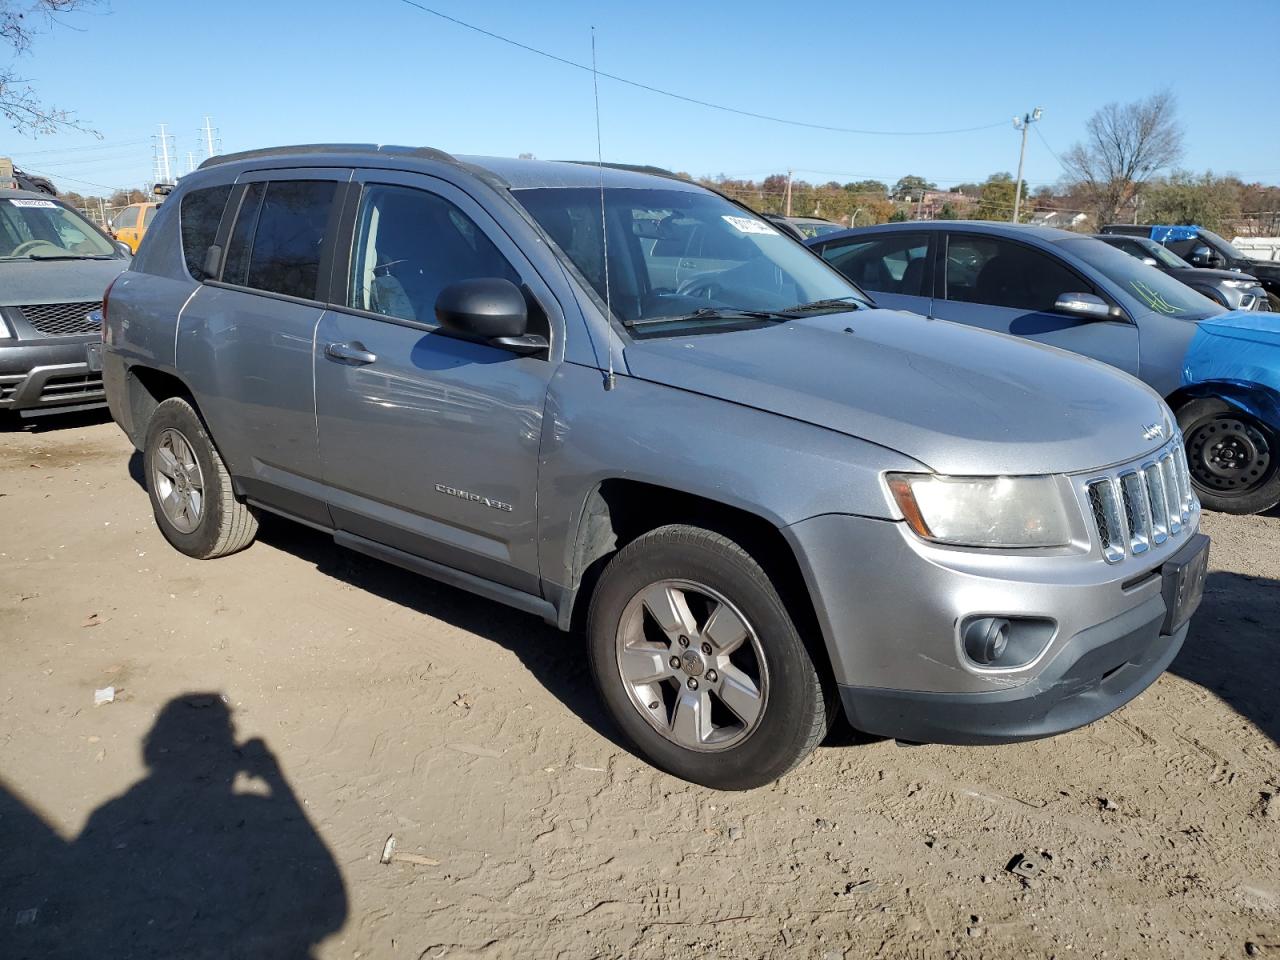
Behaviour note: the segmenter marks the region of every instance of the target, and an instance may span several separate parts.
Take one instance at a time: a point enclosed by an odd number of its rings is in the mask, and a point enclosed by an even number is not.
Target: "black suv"
[[[1269,311],[1271,307],[1265,290],[1254,276],[1237,272],[1195,267],[1166,247],[1148,238],[1114,234],[1096,234],[1096,238],[1156,268],[1228,309]]]
[[[1101,229],[1104,234],[1146,237],[1167,248],[1188,262],[1191,266],[1245,273],[1256,278],[1269,295],[1273,309],[1280,309],[1280,263],[1249,258],[1223,238],[1212,231],[1196,225],[1165,225],[1143,226],[1123,224],[1108,224]]]

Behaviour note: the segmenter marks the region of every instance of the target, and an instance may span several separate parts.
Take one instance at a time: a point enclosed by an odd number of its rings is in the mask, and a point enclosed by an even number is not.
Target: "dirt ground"
[[[1280,517],[1205,517],[1214,545],[1205,603],[1171,672],[1126,709],[1085,729],[1046,741],[990,748],[908,747],[837,731],[811,759],[774,786],[743,794],[720,794],[663,776],[622,748],[595,703],[580,646],[535,619],[338,549],[321,534],[282,522],[265,522],[259,543],[231,558],[203,563],[180,556],[157,533],[129,442],[101,416],[0,433],[0,957],[814,957],[1280,957]],[[1005,869],[1021,853],[1041,869],[1027,881]],[[109,686],[115,700],[95,707],[95,691]]]

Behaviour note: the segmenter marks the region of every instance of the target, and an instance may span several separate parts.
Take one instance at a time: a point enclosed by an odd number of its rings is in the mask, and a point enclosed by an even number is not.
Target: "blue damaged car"
[[[1213,510],[1241,514],[1262,512],[1280,503],[1280,314],[1229,311],[1162,272],[1094,238],[1055,229],[991,222],[942,221],[887,224],[819,236],[806,243],[831,264],[874,297],[878,305],[1018,336],[1082,354],[1124,370],[1155,388],[1175,412],[1185,441],[1191,475],[1202,503]]]

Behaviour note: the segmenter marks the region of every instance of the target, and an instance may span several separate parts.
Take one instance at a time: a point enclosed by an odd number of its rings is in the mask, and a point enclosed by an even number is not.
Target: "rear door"
[[[898,231],[834,240],[821,246],[818,251],[824,259],[861,288],[871,293],[877,305],[891,309],[903,310],[927,316],[931,312],[933,284],[931,233]]]
[[[1109,296],[1058,257],[1036,247],[1003,237],[983,234],[947,233],[942,259],[942,296],[933,301],[933,316],[1029,339],[1086,355],[1136,375],[1139,359],[1137,327],[1129,320],[1091,320],[1054,312],[1054,302],[1064,293],[1092,293],[1111,303]]]
[[[359,170],[344,220],[343,259],[335,266],[335,301],[320,322],[315,349],[314,370],[320,451],[331,512],[337,529],[532,595],[539,592],[537,542],[537,481],[544,403],[564,330],[555,299],[515,244],[475,200],[454,185],[428,176]],[[458,339],[442,334],[433,313],[437,295],[450,283],[478,277],[500,277],[527,288],[531,331],[551,338],[551,356],[523,356],[483,343]]]
[[[216,245],[226,252],[216,279],[207,279],[184,309],[178,337],[177,366],[184,371],[225,459],[246,494],[305,519],[328,525],[329,519],[323,500],[312,381],[312,345],[328,296],[332,243],[350,170],[326,168],[265,171],[240,176],[228,202]]]
[[[112,231],[119,240],[128,244],[135,254],[141,237],[140,227],[141,209],[139,205],[130,204],[118,213],[112,224]]]

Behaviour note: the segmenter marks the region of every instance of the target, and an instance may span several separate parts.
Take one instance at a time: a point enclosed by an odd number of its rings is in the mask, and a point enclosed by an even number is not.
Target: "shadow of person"
[[[1169,670],[1214,694],[1273,741],[1280,745],[1280,649],[1274,635],[1280,620],[1280,581],[1218,570],[1207,577],[1203,602],[1192,620],[1189,635]]]
[[[171,700],[159,714],[142,747],[148,774],[125,793],[97,808],[68,850],[50,856],[54,869],[38,882],[44,898],[35,921],[14,929],[17,951],[6,951],[5,957],[217,958],[307,958],[315,944],[342,927],[347,914],[346,892],[335,861],[305,815],[276,760],[261,740],[236,743],[229,709],[218,694],[187,694]]]

